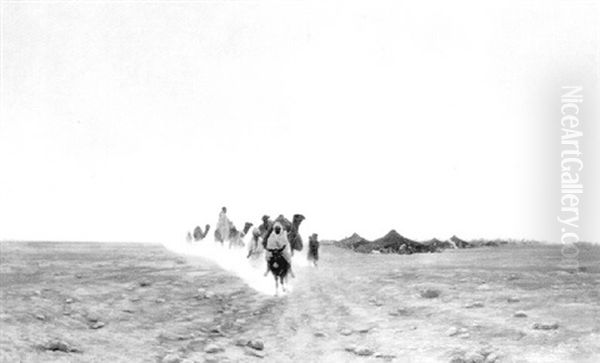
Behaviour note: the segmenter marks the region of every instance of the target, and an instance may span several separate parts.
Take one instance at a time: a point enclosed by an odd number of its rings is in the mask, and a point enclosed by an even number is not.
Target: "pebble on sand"
[[[234,345],[240,347],[244,347],[248,345],[249,341],[249,340],[241,338],[236,340],[235,339]]]
[[[436,298],[440,296],[440,291],[435,289],[428,289],[421,291],[420,295],[421,297],[430,299],[432,298]]]
[[[350,352],[360,356],[370,356],[374,354],[374,351],[366,347],[363,347],[351,345],[345,348],[346,352]]]
[[[263,341],[259,340],[250,340],[247,345],[251,348],[257,350],[262,350],[264,349],[264,345]]]
[[[454,336],[458,334],[459,332],[458,328],[454,327],[450,327],[446,332],[446,335],[449,336]]]
[[[364,325],[366,326],[360,326],[354,330],[356,331],[354,332],[363,333],[368,333],[375,328],[373,327],[375,326],[368,325]]]
[[[460,351],[452,354],[449,363],[482,363],[487,362],[485,355],[475,351],[468,352]]]
[[[517,318],[526,318],[528,316],[525,312],[521,311],[517,311],[513,316]]]
[[[392,316],[405,316],[410,315],[410,311],[406,308],[404,307],[400,307],[393,310],[388,313],[388,314]]]
[[[361,348],[357,348],[354,352],[356,355],[363,356],[370,356],[374,354],[373,350],[370,349],[366,347],[359,347]]]
[[[47,342],[39,347],[41,349],[51,351],[60,351],[66,353],[80,353],[81,351],[80,349],[73,346],[71,344],[61,340],[55,339]]]
[[[396,355],[393,354],[377,353],[375,354],[375,358],[379,358],[387,360],[391,360],[396,358]]]
[[[260,358],[264,358],[265,357],[265,353],[262,351],[258,351],[247,347],[247,348],[244,350],[245,354],[256,357]]]
[[[557,322],[552,322],[554,323],[536,323],[533,325],[533,329],[538,330],[554,330],[558,329],[559,325]]]
[[[340,329],[340,334],[346,336],[348,336],[352,334],[354,332],[350,329],[345,328],[341,330]]]
[[[468,352],[465,356],[466,361],[470,363],[484,363],[485,358],[482,354],[475,352],[470,352],[469,354]]]
[[[206,354],[207,353],[212,354],[224,351],[225,350],[221,347],[213,343],[209,344],[208,344],[204,350]]]
[[[169,354],[162,358],[162,363],[179,363],[181,362],[181,358],[178,355],[174,354]]]
[[[472,308],[480,308],[484,306],[485,305],[481,302],[475,302],[465,305],[465,308],[469,309]]]
[[[490,354],[486,356],[485,363],[494,363],[499,359],[499,355],[496,353],[490,353]]]
[[[35,315],[36,319],[43,321],[47,320],[46,319],[46,317],[42,314],[37,314]]]
[[[101,322],[102,321],[99,321],[92,323],[90,326],[91,329],[99,329],[105,326],[105,323]]]

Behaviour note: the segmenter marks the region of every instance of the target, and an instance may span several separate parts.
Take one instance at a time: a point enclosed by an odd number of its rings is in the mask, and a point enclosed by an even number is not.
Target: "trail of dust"
[[[211,260],[223,269],[234,274],[243,280],[248,286],[261,293],[269,295],[273,295],[275,291],[275,287],[274,280],[271,274],[264,276],[266,269],[266,262],[263,255],[257,259],[251,259],[247,258],[247,248],[235,248],[229,249],[226,245],[222,245],[215,241],[205,240],[201,242],[187,242],[183,241],[178,243],[166,244],[163,246],[171,251],[186,256],[200,257]],[[299,255],[297,254],[292,257],[292,264],[296,278],[288,280],[287,291],[288,295],[293,290],[295,285],[302,279],[305,274],[305,268],[310,265]]]

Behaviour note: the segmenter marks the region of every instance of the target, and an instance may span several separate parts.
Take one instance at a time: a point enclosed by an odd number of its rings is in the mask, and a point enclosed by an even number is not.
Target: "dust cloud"
[[[223,269],[235,275],[244,281],[248,286],[261,293],[271,295],[275,294],[275,283],[273,277],[270,273],[265,277],[266,265],[264,254],[257,258],[247,258],[248,245],[246,240],[244,247],[232,248],[228,248],[228,241],[223,245],[211,238],[208,238],[201,241],[195,242],[179,241],[175,243],[163,244],[167,249],[182,256],[193,257],[198,257],[210,260]],[[297,254],[293,256],[292,263],[295,278],[289,278],[286,287],[288,293],[292,291],[295,284],[302,279],[305,272],[305,268],[310,265],[303,254]]]

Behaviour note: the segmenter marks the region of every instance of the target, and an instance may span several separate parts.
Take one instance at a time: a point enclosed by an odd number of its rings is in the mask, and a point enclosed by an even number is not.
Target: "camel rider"
[[[267,235],[269,231],[272,227],[272,223],[269,216],[267,215],[263,215],[262,219],[262,223],[258,228],[258,230],[262,239],[263,247],[266,247]]]
[[[230,229],[231,223],[228,218],[226,212],[227,214],[227,208],[223,206],[221,212],[219,213],[219,217],[215,234],[217,240],[222,243],[229,238]]]
[[[295,276],[292,270],[292,264],[290,251],[290,247],[286,232],[282,223],[276,220],[273,225],[273,229],[268,238],[266,245],[266,252],[267,270],[264,275],[266,276],[269,271],[268,263],[272,255],[271,250],[283,249],[282,255],[289,264],[289,273],[292,277],[296,277]]]
[[[248,244],[248,253],[247,258],[249,258],[253,255],[262,253],[263,248],[261,238],[261,234],[258,228],[253,228],[252,233],[252,235],[251,239]]]

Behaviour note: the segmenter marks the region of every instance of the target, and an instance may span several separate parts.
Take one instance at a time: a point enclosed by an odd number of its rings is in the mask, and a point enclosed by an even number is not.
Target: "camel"
[[[295,214],[293,217],[293,221],[291,222],[281,214],[275,220],[275,222],[280,222],[288,234],[287,236],[290,243],[291,253],[293,255],[294,250],[299,251],[303,250],[303,242],[301,237],[299,233],[299,228],[302,222],[306,218],[301,214]],[[273,227],[273,223],[271,223],[268,230],[263,238],[263,247],[266,246],[266,242],[268,238],[272,232]]]
[[[197,226],[195,228],[193,232],[193,237],[195,241],[199,241],[205,238],[208,233],[210,229],[210,225],[206,224],[204,232],[201,227]]]
[[[299,232],[300,225],[305,218],[302,214],[295,214],[289,231],[288,232],[288,239],[290,243],[291,250],[291,254],[294,255],[294,250],[299,251],[303,250],[303,243],[302,238]]]
[[[236,247],[243,247],[244,245],[243,237],[244,237],[253,225],[252,223],[248,222],[246,222],[244,226],[243,231],[238,231],[236,227],[232,224],[231,225],[229,234],[228,238],[229,242],[229,248]]]

